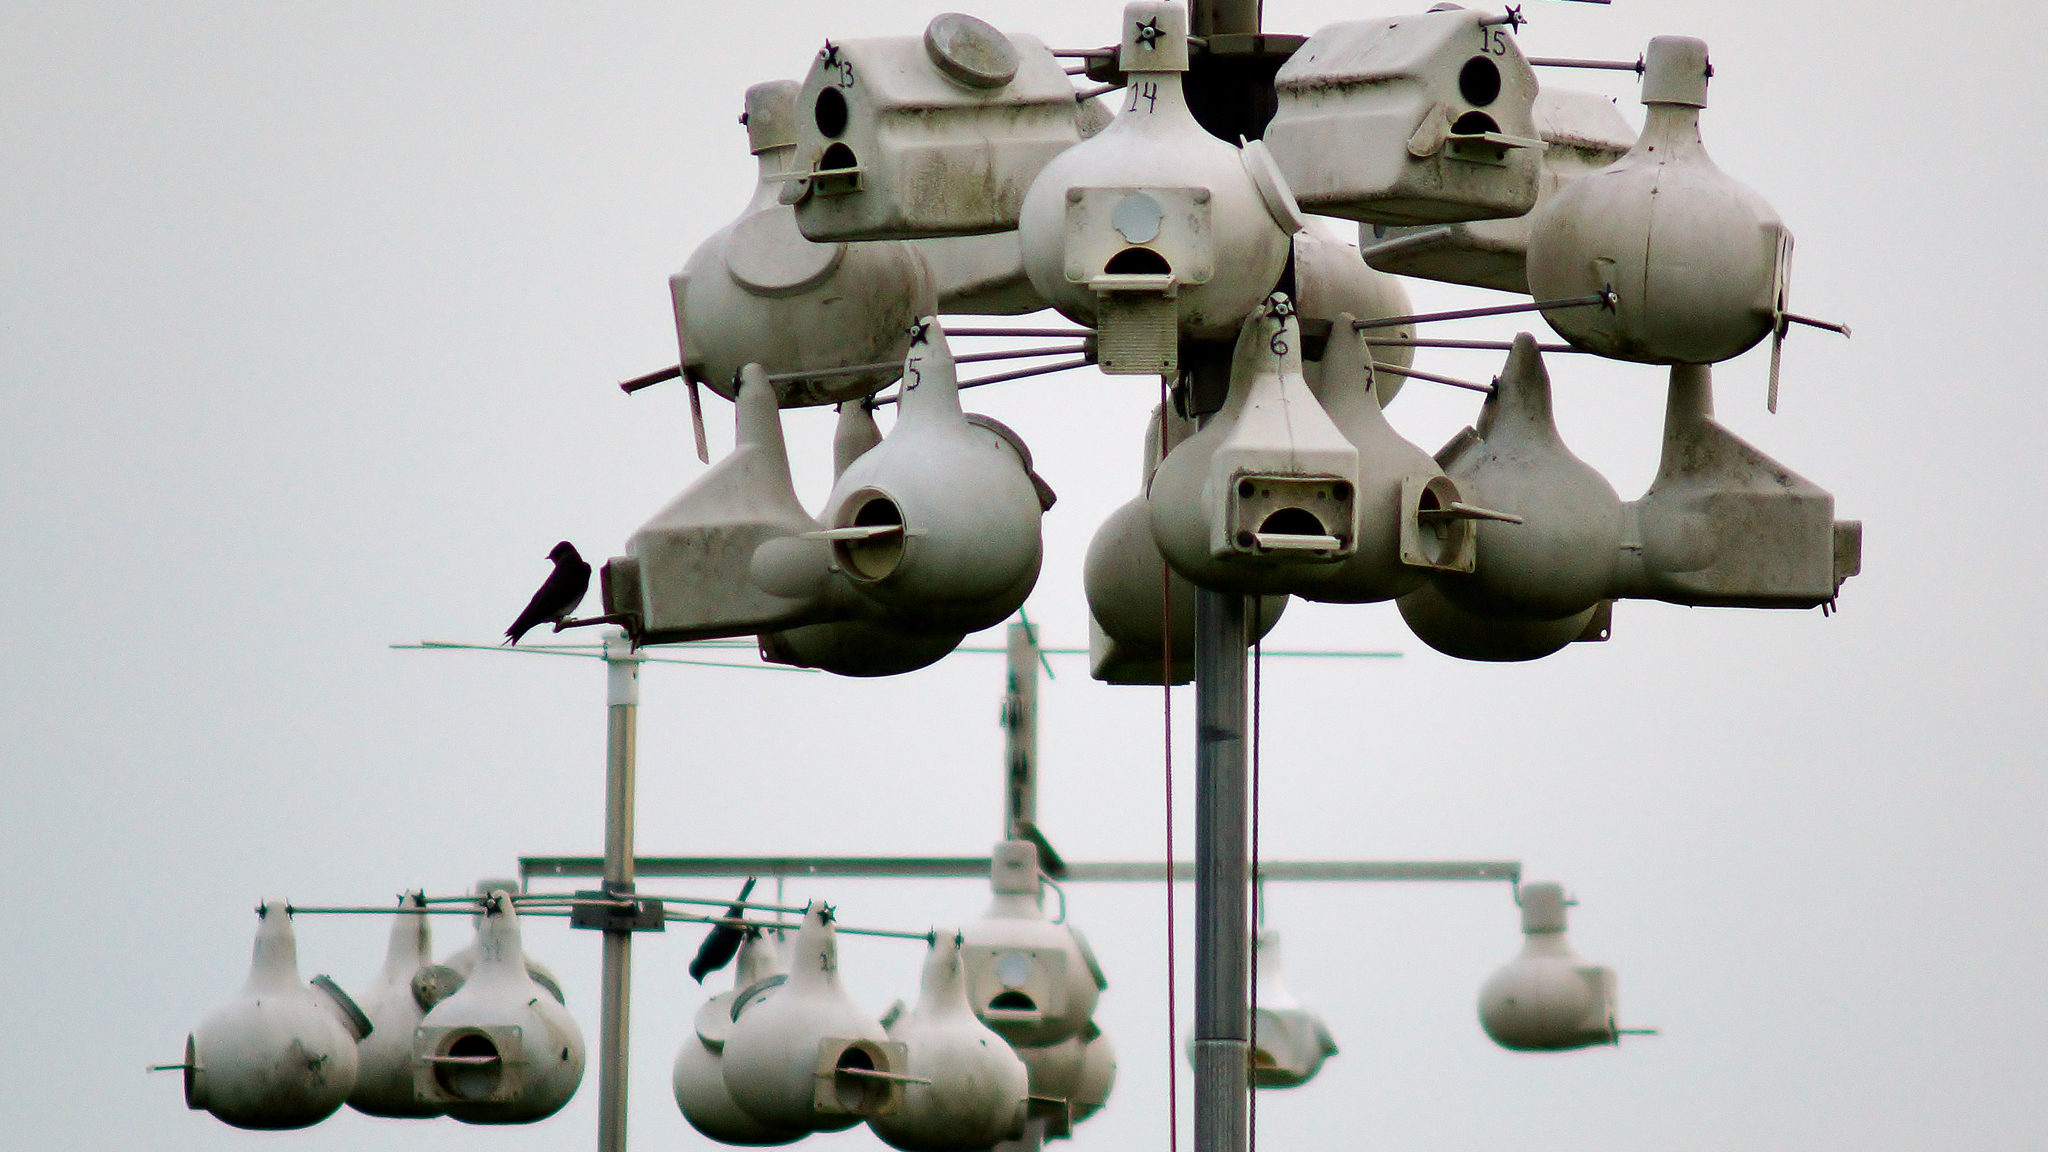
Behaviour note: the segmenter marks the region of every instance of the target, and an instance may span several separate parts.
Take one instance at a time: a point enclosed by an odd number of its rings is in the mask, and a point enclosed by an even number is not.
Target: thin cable
[[[1253,643],[1251,718],[1251,788],[1250,871],[1252,882],[1252,935],[1249,970],[1250,985],[1249,1044],[1252,1052],[1256,1052],[1258,1033],[1258,946],[1263,920],[1263,886],[1260,871],[1260,830],[1262,659],[1262,636]],[[1248,1082],[1248,1152],[1257,1152],[1257,1086]],[[1263,622],[1257,618],[1263,602],[1252,597],[1254,636],[1261,635]],[[1247,1073],[1248,1079],[1255,1077],[1256,1059]]]
[[[1162,678],[1165,807],[1166,909],[1166,979],[1168,1018],[1169,1152],[1178,1152],[1177,1117],[1177,1072],[1178,1064],[1175,941],[1174,842],[1172,689],[1173,669],[1173,626],[1170,567],[1162,556],[1161,572],[1162,576],[1163,627]],[[1166,451],[1168,428],[1168,396],[1166,378],[1163,374],[1160,378],[1161,403],[1159,410],[1158,442],[1162,459]]]

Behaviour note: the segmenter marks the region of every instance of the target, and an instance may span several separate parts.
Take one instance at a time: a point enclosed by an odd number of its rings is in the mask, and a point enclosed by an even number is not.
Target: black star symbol
[[[1158,25],[1158,19],[1154,17],[1143,23],[1136,25],[1135,35],[1140,44],[1148,48],[1152,47],[1164,34]]]
[[[1269,297],[1268,306],[1269,315],[1277,319],[1284,319],[1295,315],[1295,308],[1288,297],[1281,293],[1274,293]]]
[[[834,923],[836,916],[836,909],[832,905],[821,902],[819,910],[820,919],[822,923],[829,924]]]
[[[837,66],[839,62],[839,47],[827,40],[821,54],[824,67],[829,69]]]
[[[1528,21],[1522,14],[1519,6],[1507,6],[1506,11],[1506,19],[1511,29],[1518,29]]]
[[[927,320],[919,320],[907,329],[911,345],[915,346],[929,343],[929,331],[931,322]]]

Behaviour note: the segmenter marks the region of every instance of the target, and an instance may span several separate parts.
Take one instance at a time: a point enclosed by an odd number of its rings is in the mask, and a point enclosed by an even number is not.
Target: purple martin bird
[[[687,970],[700,985],[705,976],[726,966],[735,956],[744,940],[749,934],[758,933],[758,929],[745,929],[729,924],[719,924],[714,926],[701,945]],[[735,903],[727,909],[726,919],[742,919],[745,910],[743,904],[755,885],[756,877],[748,877]]]
[[[506,630],[507,644],[516,645],[529,630],[543,623],[556,623],[569,618],[585,596],[590,582],[591,566],[584,561],[571,543],[562,540],[548,554],[555,568],[511,626]]]

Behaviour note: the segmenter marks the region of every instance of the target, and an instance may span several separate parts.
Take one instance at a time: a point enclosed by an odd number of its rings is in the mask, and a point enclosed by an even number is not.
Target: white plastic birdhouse
[[[1357,548],[1358,451],[1324,413],[1301,374],[1301,337],[1290,299],[1277,292],[1246,321],[1236,344],[1228,396],[1221,410],[1167,456],[1153,476],[1148,495],[1156,543],[1174,569],[1196,585],[1216,591],[1262,594],[1297,592],[1330,573]]]
[[[643,642],[664,642],[746,634],[830,618],[824,606],[832,561],[825,541],[805,538],[819,527],[795,496],[775,393],[759,365],[746,366],[736,401],[735,447],[634,534],[627,544],[627,564],[616,558],[605,567],[605,611],[637,614],[637,634]]]
[[[1107,982],[1079,931],[1046,918],[1041,903],[1037,848],[1031,841],[1011,840],[997,843],[992,858],[992,902],[981,918],[962,928],[969,1000],[981,1021],[1013,1044],[1038,1046],[1057,1043],[1083,1031]]]
[[[234,999],[205,1018],[187,1039],[183,1070],[185,1099],[190,1108],[207,1111],[229,1125],[247,1129],[296,1129],[315,1124],[335,1113],[354,1087],[357,1075],[357,1039],[368,1029],[350,1029],[339,1006],[347,997],[321,994],[300,978],[294,934],[286,901],[272,900],[262,904],[249,977]]]
[[[730,398],[738,370],[746,363],[761,363],[772,376],[783,406],[815,405],[869,395],[895,378],[907,346],[906,330],[913,319],[937,308],[930,276],[922,259],[906,245],[895,242],[857,245],[809,240],[799,231],[793,208],[778,200],[795,159],[795,83],[785,81],[756,85],[748,90],[745,119],[760,171],[755,196],[737,220],[702,242],[670,285],[685,376]]]
[[[888,437],[850,463],[836,482],[815,538],[829,541],[835,566],[859,594],[884,609],[893,624],[918,630],[964,632],[998,624],[1020,606],[1035,582],[1041,557],[1040,516],[1051,503],[1050,492],[1030,471],[1028,452],[1014,433],[988,418],[967,416],[961,410],[953,358],[935,316],[919,320],[905,364],[898,418]]]
[[[1660,469],[1646,494],[1630,506],[1642,548],[1623,555],[1638,565],[1624,568],[1622,594],[1691,605],[1810,608],[1833,600],[1843,581],[1860,569],[1861,523],[1833,519],[1834,497],[1736,436],[1713,418],[1711,369],[1702,365],[1674,365],[1671,374]]]
[[[564,1006],[527,971],[518,918],[509,892],[501,888],[487,896],[476,943],[474,967],[459,989],[428,1012],[413,1033],[415,1087],[420,1099],[438,1104],[453,1118],[473,1124],[518,1124],[540,1121],[560,1110],[575,1095],[583,1073],[586,1048],[579,1028]]]
[[[1428,454],[1399,435],[1386,421],[1374,383],[1373,351],[1349,312],[1342,312],[1332,326],[1322,360],[1320,385],[1311,388],[1327,415],[1358,452],[1356,546],[1334,571],[1301,591],[1305,598],[1324,602],[1365,603],[1393,599],[1417,588],[1431,571],[1470,571],[1477,551],[1470,521],[1440,518],[1436,513],[1462,505],[1463,494]]]
[[[724,1083],[722,1052],[742,1011],[765,1000],[786,977],[772,941],[754,930],[743,943],[736,963],[733,987],[710,998],[696,1013],[692,1030],[682,1042],[672,1069],[672,1084],[676,1101],[688,1123],[704,1136],[726,1145],[771,1146],[790,1143],[808,1135],[808,1130],[784,1130],[764,1124],[739,1108]]]
[[[1035,1122],[1044,1123],[1047,1138],[1071,1137],[1073,1127],[1104,1107],[1114,1087],[1117,1065],[1114,1045],[1092,1020],[1078,1034],[1056,1044],[1037,1047],[1019,1046],[1014,1049],[1029,1071]]]
[[[763,661],[801,668],[812,668],[847,677],[868,678],[898,675],[927,667],[950,654],[965,639],[965,632],[917,632],[898,630],[878,621],[856,620],[809,625],[759,636],[759,654]]]
[[[839,1131],[902,1105],[904,1048],[890,1040],[876,1019],[856,1006],[839,983],[836,940],[827,906],[812,904],[796,936],[788,979],[760,1002],[745,1004],[722,1048],[724,1082],[735,1104],[761,1124],[790,1132]]]
[[[1301,1086],[1314,1078],[1328,1057],[1337,1054],[1338,1048],[1321,1017],[1303,1006],[1284,983],[1279,933],[1265,928],[1256,936],[1257,978],[1255,1033],[1251,1055],[1253,1084],[1260,1088],[1287,1088]]]
[[[1462,431],[1436,457],[1463,495],[1476,533],[1476,561],[1469,572],[1437,572],[1431,578],[1446,598],[1475,615],[1505,620],[1554,621],[1577,615],[1612,595],[1625,520],[1612,484],[1567,448],[1555,427],[1549,378],[1532,336],[1519,334],[1475,426]]]
[[[1347,313],[1358,319],[1376,320],[1407,315],[1413,312],[1407,292],[1396,277],[1365,264],[1358,249],[1332,219],[1310,215],[1303,229],[1293,235],[1293,298],[1303,338],[1303,376],[1320,397],[1320,384],[1331,332],[1340,314]],[[1405,369],[1413,364],[1414,348],[1398,344],[1374,344],[1367,347],[1375,363]],[[1382,407],[1398,394],[1404,379],[1392,372],[1375,375],[1374,389]],[[1376,339],[1398,341],[1414,338],[1412,323],[1374,329],[1371,334]]]
[[[1025,193],[1046,162],[1080,141],[1076,93],[1057,58],[1034,36],[1003,33],[975,17],[946,12],[932,19],[923,36],[829,42],[815,57],[796,102],[797,171],[806,177],[789,189],[804,235],[829,241],[899,239],[991,233],[1015,228]]]
[[[1181,84],[1188,64],[1187,13],[1178,3],[1140,2],[1125,7],[1119,66],[1128,78],[1122,113],[1101,133],[1061,154],[1042,171],[1026,199],[1019,226],[1027,271],[1037,292],[1070,319],[1096,326],[1099,367],[1111,374],[1163,374],[1176,370],[1178,337],[1228,338],[1274,286],[1287,262],[1287,234],[1301,226],[1293,201],[1262,148],[1240,149],[1207,133],[1190,113]]]
[[[1545,312],[1550,325],[1575,345],[1608,357],[1654,363],[1711,363],[1737,356],[1770,334],[1785,309],[1792,236],[1766,202],[1715,166],[1701,143],[1698,122],[1711,72],[1704,42],[1685,37],[1657,37],[1645,52],[1642,99],[1648,109],[1643,132],[1631,150],[1615,163],[1564,187],[1532,217],[1527,269],[1529,289],[1540,299],[1557,299],[1604,291],[1615,293],[1613,309],[1571,308]]]
[[[1561,885],[1545,882],[1519,886],[1525,944],[1520,954],[1486,981],[1478,998],[1481,1026],[1497,1044],[1514,1051],[1559,1051],[1617,1043],[1619,1034],[1616,1024],[1616,981],[1613,969],[1586,962],[1574,952],[1566,936],[1566,898]]]
[[[346,1100],[350,1107],[369,1115],[399,1118],[433,1117],[442,1114],[440,1105],[417,1097],[412,1049],[414,1032],[428,1010],[416,993],[414,975],[433,964],[430,921],[418,892],[403,897],[404,910],[394,915],[385,961],[372,986],[358,1000],[373,1030],[357,1044],[358,1070],[356,1084]]]
[[[1141,486],[1140,494],[1111,513],[1091,539],[1084,562],[1084,589],[1089,607],[1091,676],[1106,683],[1156,686],[1193,681],[1196,587],[1167,567],[1153,535],[1150,509]],[[1163,455],[1160,445],[1162,426],[1170,448],[1195,430],[1194,422],[1169,414],[1162,424],[1161,409],[1155,406],[1146,428],[1143,479],[1147,486]],[[1247,615],[1247,644],[1258,640],[1275,625],[1287,605],[1286,595],[1259,596]],[[1167,669],[1167,600],[1171,599],[1172,667]]]
[[[1542,145],[1532,116],[1538,83],[1503,19],[1478,11],[1446,7],[1426,13],[1329,25],[1317,31],[1282,65],[1275,79],[1277,109],[1263,136],[1302,207],[1307,211],[1386,224],[1439,223],[1522,215],[1536,203]]]
[[[1396,274],[1526,294],[1531,291],[1525,267],[1533,218],[1563,187],[1622,158],[1636,142],[1636,132],[1621,115],[1610,98],[1594,93],[1545,87],[1537,93],[1533,113],[1537,133],[1544,143],[1535,210],[1520,216],[1432,225],[1360,224],[1360,241],[1374,249],[1369,259],[1373,267]]]
[[[890,1038],[905,1045],[907,1063],[903,1105],[897,1111],[870,1119],[870,1126],[885,1143],[907,1152],[976,1152],[1022,1134],[1030,1092],[1026,1067],[1005,1040],[977,1019],[968,1002],[960,934],[948,929],[935,929],[933,943],[925,961],[918,1004],[889,1027]]]

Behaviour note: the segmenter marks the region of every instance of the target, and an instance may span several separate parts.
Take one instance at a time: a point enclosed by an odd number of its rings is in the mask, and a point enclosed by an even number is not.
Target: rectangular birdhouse
[[[1333,24],[1318,31],[1295,52],[1276,76],[1277,111],[1263,137],[1304,211],[1390,225],[1437,224],[1523,215],[1536,203],[1542,145],[1532,116],[1538,82],[1502,19],[1474,10],[1449,9],[1415,15]]]
[[[1525,266],[1533,211],[1522,216],[1437,225],[1390,226],[1369,224],[1361,226],[1361,247],[1373,268],[1392,273],[1525,294],[1529,292]],[[1538,206],[1571,181],[1616,162],[1632,148],[1637,135],[1609,98],[1596,93],[1546,88],[1538,93],[1533,108],[1537,133],[1545,144],[1538,181]]]
[[[1015,229],[1026,192],[1046,162],[1081,139],[1075,88],[1044,43],[1026,34],[1005,34],[974,18],[945,13],[932,21],[924,36],[830,42],[818,53],[798,95],[796,167],[782,199],[795,205],[799,230],[814,241],[852,241],[970,235]]]

